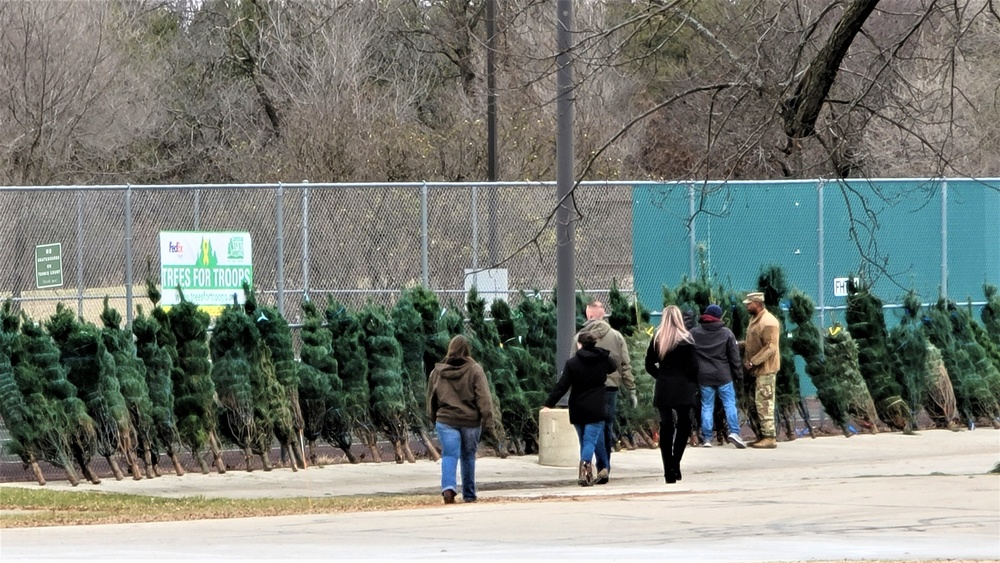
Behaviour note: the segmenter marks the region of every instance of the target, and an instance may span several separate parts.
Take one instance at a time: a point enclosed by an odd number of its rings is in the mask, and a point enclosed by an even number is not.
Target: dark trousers
[[[660,427],[659,446],[665,475],[674,470],[679,470],[679,465],[692,430],[693,406],[688,406],[659,409]]]
[[[614,431],[614,427],[617,415],[617,408],[618,388],[614,387],[606,387],[606,415],[604,429],[604,442],[607,455],[607,465],[602,467],[602,459],[597,459],[597,471],[605,469],[610,470],[611,455],[617,442],[617,438]]]

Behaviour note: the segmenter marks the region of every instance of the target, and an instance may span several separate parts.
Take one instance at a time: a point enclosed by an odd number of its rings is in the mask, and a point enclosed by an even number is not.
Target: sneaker
[[[737,433],[731,433],[727,436],[727,440],[737,448],[742,449],[746,448],[747,445]]]
[[[777,447],[776,439],[769,437],[765,437],[758,441],[753,443],[750,447],[758,449],[773,449]]]
[[[710,448],[713,447],[710,441],[704,441],[704,442],[700,444],[700,447],[706,448]]]
[[[578,476],[578,484],[581,486],[592,486],[594,482],[593,465],[589,462],[581,461],[580,464]]]
[[[445,504],[455,504],[456,493],[454,490],[448,489],[442,492],[443,499]]]
[[[609,483],[609,470],[606,468],[600,470],[597,475],[596,479],[595,484],[599,485],[603,485]]]

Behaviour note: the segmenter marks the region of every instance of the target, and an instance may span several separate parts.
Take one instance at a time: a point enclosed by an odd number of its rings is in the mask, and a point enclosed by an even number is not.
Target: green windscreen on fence
[[[789,285],[809,295],[824,310],[817,320],[824,326],[843,320],[844,297],[835,287],[835,282],[863,271],[874,283],[872,291],[887,304],[887,324],[896,325],[898,315],[891,305],[900,303],[907,290],[914,289],[925,303],[934,303],[945,284],[948,297],[959,303],[984,301],[983,282],[1000,285],[1000,180],[879,180],[671,183],[633,188],[633,244],[634,286],[640,300],[654,311],[662,307],[662,286],[675,287],[685,276],[698,275],[703,265],[715,283],[741,291],[755,291],[760,267],[773,263],[783,267]]]

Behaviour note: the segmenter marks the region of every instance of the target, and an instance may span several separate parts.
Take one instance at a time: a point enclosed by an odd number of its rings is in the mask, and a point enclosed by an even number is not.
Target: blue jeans
[[[442,493],[449,489],[457,493],[456,471],[460,461],[462,484],[462,496],[464,501],[471,501],[476,500],[475,466],[477,449],[481,433],[481,427],[453,427],[438,421],[435,428],[442,447],[441,484]]]
[[[596,468],[599,471],[606,468],[610,471],[610,461],[611,453],[617,441],[614,431],[614,426],[617,414],[617,408],[618,388],[611,387],[607,387],[605,392],[606,396],[606,416],[603,430],[605,453],[604,459],[598,458]]]
[[[604,431],[605,423],[602,421],[585,425],[577,424],[574,425],[576,429],[580,444],[580,460],[586,462],[591,462],[596,453],[597,461],[597,467],[603,468],[608,466],[607,450],[604,443]]]
[[[700,386],[701,394],[701,428],[702,436],[706,442],[710,442],[713,435],[715,397],[717,392],[722,402],[730,433],[740,434],[740,425],[736,405],[736,397],[733,383],[730,382],[720,386]]]

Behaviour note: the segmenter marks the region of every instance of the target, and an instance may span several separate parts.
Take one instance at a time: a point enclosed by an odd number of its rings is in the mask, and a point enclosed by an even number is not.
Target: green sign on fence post
[[[41,289],[55,287],[59,287],[63,285],[63,278],[61,256],[61,243],[54,243],[50,244],[38,245],[35,248],[35,262],[36,288]]]

